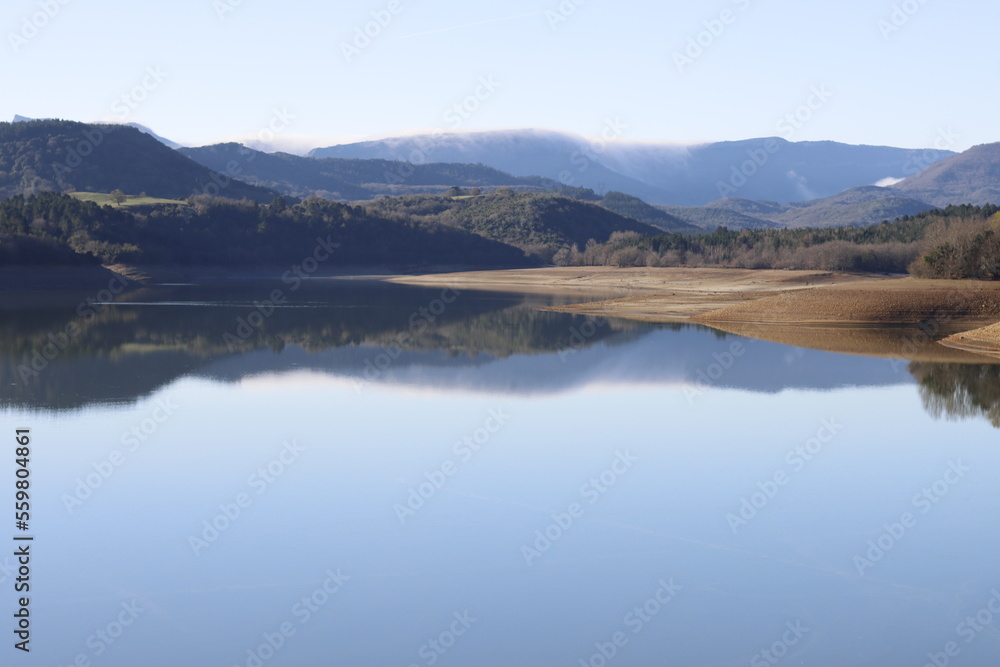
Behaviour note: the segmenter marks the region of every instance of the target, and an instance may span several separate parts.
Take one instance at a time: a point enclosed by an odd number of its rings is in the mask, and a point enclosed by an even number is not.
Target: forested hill
[[[891,272],[938,278],[1000,279],[1000,206],[959,206],[923,213],[876,226],[815,229],[717,230],[709,234],[668,233],[621,216],[594,204],[555,195],[502,191],[488,195],[448,197],[415,196],[381,200],[366,206],[350,206],[315,197],[293,205],[280,196],[267,205],[203,196],[190,198],[187,203],[111,206],[52,193],[0,200],[0,265],[67,265],[83,263],[190,266],[205,265],[264,269],[297,265],[310,256],[322,261],[323,270],[362,265],[394,268],[448,265],[472,268],[556,265],[668,266],[713,266]]]
[[[598,205],[553,194],[523,193],[502,190],[489,195],[458,197],[415,196],[381,199],[366,206],[373,213],[386,216],[406,216],[428,221],[432,220],[519,248],[547,262],[560,248],[570,245],[582,246],[592,239],[603,243],[615,232],[632,232],[645,235],[660,234],[662,230],[623,216]]]
[[[79,255],[96,257],[101,263],[168,264],[271,265],[300,260],[320,236],[331,235],[342,247],[333,263],[339,265],[392,265],[457,264],[469,266],[518,266],[547,263],[562,247],[606,242],[616,233],[659,234],[659,229],[622,216],[597,205],[551,194],[500,192],[474,196],[415,196],[378,200],[364,207],[346,205],[313,196],[293,205],[280,196],[268,205],[203,196],[191,198],[186,203],[115,207],[46,192],[32,197],[16,196],[0,203],[0,249],[7,263],[67,263],[66,248]]]
[[[44,193],[28,197],[18,196],[0,202],[0,264],[69,264],[83,261],[147,265],[251,267],[255,268],[292,267],[311,257],[321,261],[324,271],[340,266],[394,266],[440,264],[460,264],[464,266],[523,266],[532,263],[521,250],[431,221],[380,217],[363,209],[315,198],[290,206],[280,197],[268,205],[206,197],[193,198],[193,204],[144,207],[140,210],[102,206],[63,195]]]
[[[144,193],[152,197],[183,199],[196,194],[218,195],[234,199],[250,199],[261,202],[271,201],[276,193],[265,188],[249,185],[204,167],[135,128],[121,125],[97,125],[55,120],[0,123],[0,198],[48,191],[63,192],[72,190],[106,192],[118,189],[130,194]]]
[[[539,177],[517,177],[481,164],[436,163],[420,164],[378,159],[305,158],[285,153],[263,153],[235,143],[226,143],[194,148],[181,148],[181,153],[202,165],[218,171],[234,170],[241,180],[289,195],[302,198],[313,195],[331,199],[364,200],[380,195],[393,195],[435,192],[443,193],[453,186],[490,188],[502,186],[522,188],[551,189],[559,184]]]

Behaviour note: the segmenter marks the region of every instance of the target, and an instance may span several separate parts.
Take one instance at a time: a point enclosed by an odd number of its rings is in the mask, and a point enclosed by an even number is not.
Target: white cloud
[[[874,185],[880,187],[889,187],[901,182],[906,179],[900,178],[890,177],[886,177],[876,182]]]
[[[790,182],[793,183],[802,201],[811,201],[817,199],[817,195],[813,192],[809,186],[806,178],[795,171],[791,169],[786,175]]]

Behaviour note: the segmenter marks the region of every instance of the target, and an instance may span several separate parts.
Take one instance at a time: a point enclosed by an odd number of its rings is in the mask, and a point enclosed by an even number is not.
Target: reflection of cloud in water
[[[909,376],[898,374],[888,360],[848,356],[814,350],[794,349],[780,344],[741,339],[696,326],[685,326],[672,329],[649,328],[638,334],[632,332],[613,335],[593,345],[570,353],[554,352],[510,355],[502,358],[486,354],[455,355],[442,351],[404,351],[389,367],[368,379],[371,383],[434,389],[529,395],[569,391],[589,386],[682,385],[703,384],[709,367],[737,341],[741,341],[746,351],[706,389],[720,387],[762,392],[778,392],[790,388],[827,390],[850,386],[889,386],[912,382]],[[263,351],[217,361],[198,373],[223,381],[235,381],[248,375],[282,373],[291,370],[310,370],[347,378],[365,385],[368,363],[383,350],[374,346],[355,346],[310,353],[288,346],[278,355]]]

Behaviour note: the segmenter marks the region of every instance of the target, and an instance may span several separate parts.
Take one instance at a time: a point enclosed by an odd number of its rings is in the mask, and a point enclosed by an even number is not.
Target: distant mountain
[[[723,209],[759,219],[768,219],[779,216],[786,210],[785,206],[773,201],[757,201],[739,197],[726,197],[706,204],[706,208],[712,208]]]
[[[129,194],[145,193],[152,197],[182,199],[194,194],[208,193],[234,199],[246,198],[267,203],[278,193],[241,182],[200,165],[136,128],[119,125],[98,125],[64,121],[31,121],[0,124],[0,197],[48,191],[62,192],[72,190],[104,192],[120,189]]]
[[[567,185],[594,189],[599,193],[615,190],[639,197],[651,203],[674,206],[700,206],[727,196],[786,203],[832,196],[855,187],[871,185],[887,178],[901,178],[912,172],[914,164],[926,164],[952,156],[952,152],[851,145],[832,142],[789,142],[778,137],[687,146],[649,143],[645,144],[614,140],[597,143],[576,135],[536,130],[457,133],[390,138],[312,150],[310,157],[368,158],[485,164],[518,176],[539,175]]]
[[[761,218],[751,216],[726,208],[710,206],[703,207],[671,207],[663,206],[659,207],[667,213],[693,226],[706,230],[710,230],[722,227],[735,230],[746,229],[757,229],[780,228],[780,224]]]
[[[418,164],[376,159],[305,158],[285,153],[262,153],[234,142],[203,147],[179,149],[182,154],[211,169],[222,171],[234,164],[239,168],[238,177],[244,181],[296,197],[315,195],[325,198],[354,201],[371,199],[379,195],[401,195],[423,193],[443,193],[453,186],[478,187],[552,188],[559,184],[537,177],[517,177],[480,164]]]
[[[788,227],[827,227],[877,224],[885,220],[893,220],[906,215],[914,215],[936,208],[925,202],[895,193],[890,189],[873,186],[852,189],[834,196],[812,201],[789,204],[781,214],[769,219]]]
[[[659,194],[657,188],[617,172],[600,163],[586,140],[572,135],[540,130],[523,130],[514,132],[491,132],[403,137],[315,149],[308,156],[315,158],[371,158],[420,162],[481,163],[518,176],[541,176],[567,185],[591,188],[602,194],[609,190],[621,191],[651,201]]]
[[[872,186],[851,189],[834,196],[821,199],[784,205],[767,201],[755,201],[741,198],[731,197],[711,202],[704,208],[665,208],[666,211],[692,224],[709,229],[724,226],[734,229],[757,229],[771,227],[811,227],[815,228],[845,226],[871,225],[909,215],[914,215],[936,208],[928,203],[903,196],[891,189]]]
[[[173,149],[179,149],[182,145],[161,136],[156,133],[148,127],[136,122],[127,122],[122,124],[133,127],[146,134],[147,134],[166,146]]]
[[[598,202],[602,207],[634,220],[644,223],[665,231],[694,231],[700,228],[665,210],[651,205],[636,197],[619,192],[613,191],[608,193]]]
[[[893,186],[892,189],[903,195],[926,201],[939,207],[951,204],[971,204],[980,205],[1000,203],[1000,143],[977,145],[962,153],[939,162]]]

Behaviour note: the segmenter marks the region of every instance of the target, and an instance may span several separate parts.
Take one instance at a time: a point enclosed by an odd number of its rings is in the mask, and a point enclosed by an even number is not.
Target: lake
[[[917,362],[838,354],[746,339],[694,325],[657,325],[539,311],[537,307],[578,301],[582,298],[430,289],[341,280],[314,280],[294,290],[283,284],[164,285],[128,292],[108,303],[93,292],[0,292],[0,400],[9,448],[0,487],[12,499],[15,481],[15,429],[31,430],[31,659],[8,648],[7,664],[152,666],[373,665],[571,666],[728,665],[994,665],[1000,649],[1000,576],[997,572],[995,527],[1000,508],[1000,365]],[[7,641],[14,642],[16,557],[0,558]]]

